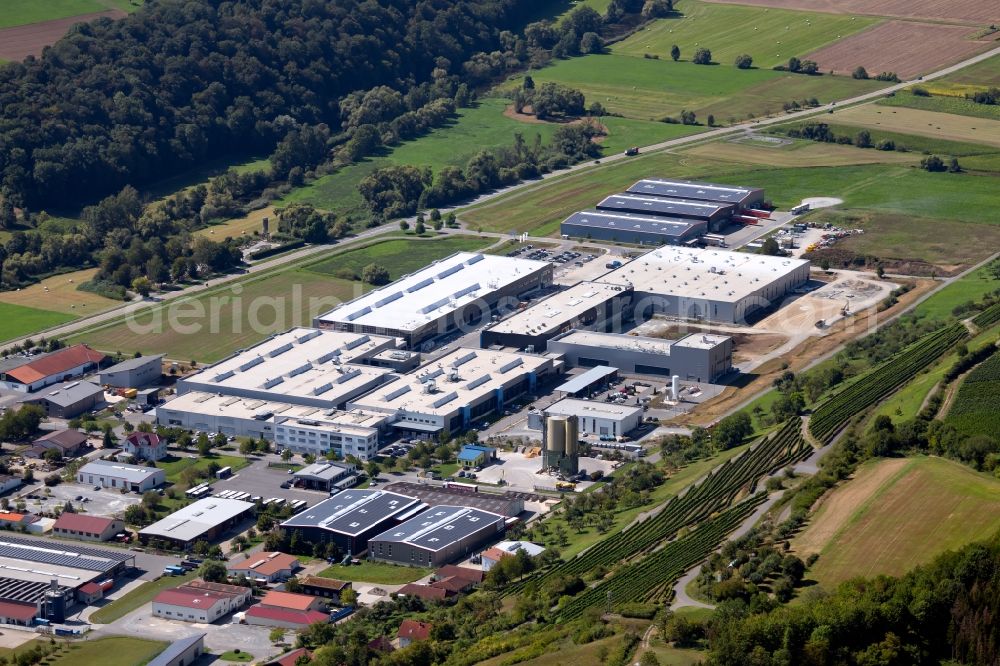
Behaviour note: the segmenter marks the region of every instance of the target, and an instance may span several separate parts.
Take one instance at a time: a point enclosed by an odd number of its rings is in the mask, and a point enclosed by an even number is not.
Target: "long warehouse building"
[[[606,210],[589,210],[574,213],[561,223],[560,232],[563,236],[577,238],[643,245],[681,245],[693,242],[708,232],[708,220],[684,219]]]
[[[464,506],[440,505],[432,508],[372,538],[369,542],[369,559],[417,567],[439,567],[471,554],[483,546],[500,538],[504,533],[506,522],[505,516]]]
[[[637,319],[647,319],[655,313],[671,317],[742,325],[753,312],[778,304],[786,295],[806,283],[809,278],[810,262],[806,260],[712,249],[701,249],[664,246],[640,256],[601,278],[602,282],[632,285],[635,291],[634,310]]]
[[[237,353],[177,382],[178,395],[193,391],[329,409],[341,408],[348,400],[371,390],[389,379],[391,370],[365,364],[375,355],[395,347],[395,341],[389,337],[309,328],[294,328]]]
[[[622,330],[625,320],[631,316],[632,288],[603,282],[581,282],[540,301],[483,330],[480,335],[480,346],[485,347],[497,346],[517,348],[539,353],[545,351],[547,342],[559,334],[574,328],[594,328],[600,330]]]
[[[711,231],[716,231],[729,221],[736,212],[735,204],[720,203],[622,193],[608,196],[597,204],[597,210],[662,217],[672,219],[687,219],[704,222]]]
[[[652,178],[647,178],[638,181],[628,188],[627,192],[633,194],[685,199],[723,204],[734,204],[741,210],[760,208],[764,203],[764,190],[760,188],[753,188],[738,186],[729,186],[706,182]]]
[[[489,318],[494,312],[507,306],[515,308],[520,296],[548,286],[553,282],[553,265],[547,262],[468,252],[459,252],[342,305],[316,318],[313,324],[320,328],[402,338],[410,348],[414,349],[436,338]]]
[[[697,333],[675,340],[591,331],[573,330],[549,341],[549,352],[563,356],[569,365],[590,368],[604,366],[614,367],[628,374],[659,376],[678,376],[685,380],[712,382],[731,371],[733,343],[729,336]]]

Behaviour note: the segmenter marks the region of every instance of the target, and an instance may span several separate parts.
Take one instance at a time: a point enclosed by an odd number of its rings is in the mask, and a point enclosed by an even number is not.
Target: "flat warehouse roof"
[[[320,322],[360,325],[399,330],[414,331],[457,309],[497,291],[530,275],[552,269],[547,262],[478,253],[461,252],[431,264],[417,272],[405,276],[388,285],[368,293],[319,317]]]
[[[458,348],[441,358],[378,388],[374,391],[351,402],[352,406],[369,409],[415,412],[437,415],[448,415],[461,406],[473,403],[499,388],[508,386],[528,373],[551,367],[552,360],[538,355],[472,348]]]
[[[86,464],[79,469],[77,474],[90,474],[121,478],[130,483],[141,483],[163,471],[158,468],[129,465],[103,460],[96,460]]]
[[[729,211],[734,207],[730,204],[723,204],[659,197],[644,196],[633,194],[624,193],[609,196],[596,205],[598,209],[609,210],[614,210],[665,216],[675,216],[703,218],[707,219],[722,212]]]
[[[657,234],[667,236],[682,236],[697,227],[704,230],[706,226],[704,222],[700,221],[666,217],[659,217],[621,212],[594,210],[588,210],[575,213],[568,217],[562,224],[568,224],[586,228],[612,230],[621,232]]]
[[[575,393],[585,389],[593,384],[613,375],[619,370],[616,368],[602,365],[594,367],[581,374],[579,374],[555,389],[556,392]]]
[[[183,541],[189,541],[195,539],[211,529],[243,514],[253,509],[254,504],[238,500],[211,497],[199,500],[184,507],[140,531],[144,535],[163,537]]]
[[[180,387],[225,393],[229,390],[265,392],[277,397],[284,396],[321,400],[336,403],[389,373],[387,369],[351,364],[395,345],[391,338],[346,332],[303,328],[297,328],[271,338],[247,350],[240,352],[181,381]]]
[[[564,324],[605,303],[626,291],[625,286],[599,282],[582,282],[556,293],[513,315],[493,326],[489,330],[498,333],[528,334],[533,335],[557,330]]]
[[[468,507],[447,505],[433,507],[393,528],[374,537],[371,541],[389,541],[409,544],[433,552],[437,552],[490,526],[499,530],[505,520],[504,516]]]
[[[156,408],[158,417],[170,417],[171,412],[181,412],[192,415],[221,416],[236,419],[254,419],[264,423],[272,421],[289,425],[302,421],[312,427],[321,426],[330,431],[365,436],[375,430],[387,418],[385,414],[372,414],[354,410],[349,412],[253,398],[242,398],[198,391],[192,391],[183,394]]]
[[[457,504],[479,509],[493,513],[513,517],[520,513],[523,507],[523,501],[512,495],[489,492],[469,492],[465,490],[450,489],[444,486],[421,484],[406,482],[393,482],[384,487],[388,490],[416,497],[429,506]]]
[[[713,334],[690,334],[677,340],[575,329],[558,336],[554,341],[563,343],[653,354],[669,356],[673,347],[677,346],[704,349],[710,349],[729,340],[729,336]]]
[[[0,538],[0,560],[12,561],[18,560],[40,564],[105,573],[113,569],[126,561],[133,559],[133,555],[87,547],[78,547],[60,542],[5,535]]]
[[[762,190],[744,187],[720,185],[711,183],[695,181],[648,178],[640,180],[627,189],[629,193],[670,197],[738,204],[755,193]]]
[[[617,419],[629,418],[642,413],[643,409],[640,407],[596,401],[564,398],[544,409],[545,413],[559,415],[574,415],[580,417],[587,417]]]
[[[357,536],[380,525],[383,521],[405,515],[413,510],[424,506],[415,498],[391,492],[376,490],[351,489],[340,492],[281,523],[283,527],[314,527],[350,536]]]
[[[665,295],[672,295],[694,299],[701,298],[718,301],[735,302],[758,292],[768,285],[809,264],[806,260],[713,249],[701,249],[672,246],[664,246],[640,256],[601,278],[601,282],[626,283],[633,285],[636,291]]]

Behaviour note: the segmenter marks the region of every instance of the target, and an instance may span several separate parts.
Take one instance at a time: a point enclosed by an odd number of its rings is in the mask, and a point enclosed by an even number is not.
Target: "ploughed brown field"
[[[845,14],[859,14],[879,16],[964,22],[969,24],[984,25],[1000,21],[1000,3],[989,0],[740,0],[740,4],[788,9]],[[732,0],[707,0],[711,2],[729,2]]]
[[[71,26],[77,23],[88,22],[101,17],[108,17],[115,19],[123,18],[127,13],[118,9],[112,9],[106,11],[80,15],[7,28],[0,29],[0,60],[13,61],[20,61],[29,55],[40,55],[44,47],[52,44],[65,35]]]
[[[854,34],[813,52],[805,57],[816,61],[822,70],[848,74],[858,66],[864,66],[871,76],[884,72],[894,72],[901,78],[910,78],[965,59],[990,48],[995,42],[972,39],[981,29],[969,26],[922,23],[910,21],[890,20]]]

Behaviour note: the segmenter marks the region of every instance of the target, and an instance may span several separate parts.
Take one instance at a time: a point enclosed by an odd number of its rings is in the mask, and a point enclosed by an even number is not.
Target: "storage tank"
[[[574,416],[568,416],[565,422],[565,451],[568,456],[578,456],[579,446],[579,424],[578,417]]]
[[[671,379],[671,396],[672,400],[677,401],[679,400],[679,391],[680,387],[678,375],[673,375]]]
[[[62,590],[60,589],[56,580],[50,581],[50,588],[46,591],[44,596],[45,610],[45,618],[50,622],[56,624],[64,623],[66,618],[66,601]]]
[[[546,452],[561,454],[566,450],[566,424],[567,418],[564,416],[549,416],[546,421]]]

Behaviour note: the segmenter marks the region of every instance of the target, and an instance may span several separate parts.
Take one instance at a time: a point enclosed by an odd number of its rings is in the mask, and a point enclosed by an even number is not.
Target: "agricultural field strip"
[[[557,575],[576,575],[588,572],[599,566],[612,566],[648,551],[673,536],[681,529],[698,523],[735,502],[742,489],[754,486],[759,479],[809,455],[814,450],[802,439],[800,419],[790,419],[780,430],[763,438],[757,446],[736,458],[728,461],[706,476],[702,482],[692,486],[684,493],[668,500],[654,516],[629,526],[599,542],[576,557],[561,563],[529,580],[544,580]],[[522,589],[526,581],[510,589],[512,593]]]
[[[1000,321],[1000,303],[996,303],[981,312],[970,320],[978,329],[987,329]]]
[[[636,563],[627,565],[611,577],[584,591],[567,604],[560,615],[560,620],[567,621],[577,618],[590,606],[599,606],[606,603],[609,593],[613,604],[633,602],[663,602],[671,595],[671,587],[682,574],[703,560],[766,499],[767,493],[759,492],[742,502],[723,511],[719,515],[700,524],[688,535],[668,543],[661,549]]]
[[[872,368],[843,389],[824,401],[814,410],[809,422],[809,432],[824,444],[829,444],[844,425],[856,415],[874,405],[910,380],[919,372],[968,335],[968,330],[960,323],[954,323],[926,335],[886,361]]]

